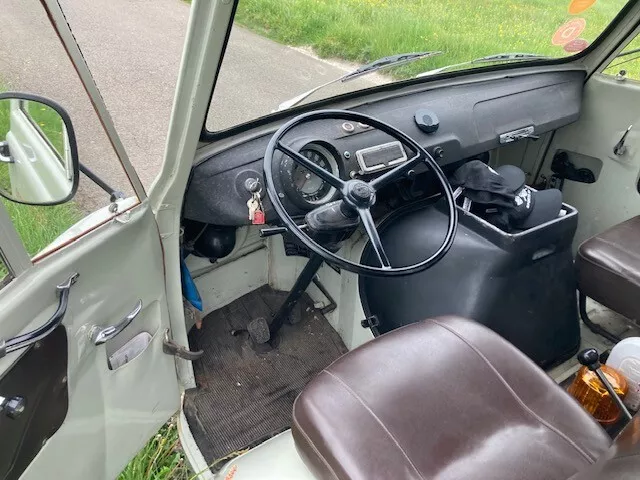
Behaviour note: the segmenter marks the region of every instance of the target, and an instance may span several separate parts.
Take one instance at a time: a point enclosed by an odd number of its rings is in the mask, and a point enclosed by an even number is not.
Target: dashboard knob
[[[416,111],[414,116],[414,120],[419,129],[428,134],[433,134],[438,130],[439,126],[439,120],[437,116],[433,111],[425,109],[421,109]]]

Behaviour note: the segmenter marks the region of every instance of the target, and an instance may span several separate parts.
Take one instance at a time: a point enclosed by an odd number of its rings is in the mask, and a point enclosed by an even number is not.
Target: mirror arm
[[[110,195],[110,200],[113,202],[119,199],[126,198],[123,192],[114,189],[92,171],[88,167],[81,163],[79,163],[79,170],[83,173],[91,180],[102,189]]]

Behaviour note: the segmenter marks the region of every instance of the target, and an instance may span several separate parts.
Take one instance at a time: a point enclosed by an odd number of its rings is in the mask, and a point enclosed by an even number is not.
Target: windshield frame
[[[228,43],[233,26],[238,5],[241,0],[234,0],[233,11],[228,25],[223,48],[223,53],[217,67],[209,98],[207,112],[201,130],[200,141],[208,143],[230,137],[251,129],[289,118],[316,109],[324,108],[341,101],[347,101],[377,93],[391,92],[400,89],[421,84],[427,84],[457,77],[463,77],[478,74],[535,67],[566,65],[575,63],[589,55],[607,41],[610,35],[634,7],[635,1],[629,0],[608,25],[589,46],[580,52],[568,56],[548,59],[525,60],[517,62],[509,62],[492,65],[478,66],[461,70],[447,71],[419,78],[409,78],[340,94],[310,102],[304,102],[293,107],[270,113],[225,129],[213,131],[207,129],[207,121],[209,117],[211,103],[218,79],[226,54]],[[618,47],[611,47],[612,51]],[[275,104],[274,110],[278,108]]]

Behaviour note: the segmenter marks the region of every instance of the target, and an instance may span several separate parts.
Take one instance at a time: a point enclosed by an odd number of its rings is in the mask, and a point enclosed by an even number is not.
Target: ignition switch
[[[245,189],[250,193],[260,193],[262,189],[261,184],[258,178],[247,178],[244,183]]]

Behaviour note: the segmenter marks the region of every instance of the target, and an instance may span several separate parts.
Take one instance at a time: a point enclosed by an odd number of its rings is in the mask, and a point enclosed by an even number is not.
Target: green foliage
[[[391,73],[398,78],[405,78],[427,70],[500,52],[525,52],[559,57],[569,55],[561,47],[552,45],[551,38],[558,27],[574,17],[568,14],[568,0],[390,0],[240,0],[236,18],[237,22],[282,43],[299,46],[311,46],[321,57],[337,57],[361,63],[395,53],[430,50],[445,51],[443,55],[400,67]],[[587,26],[581,37],[592,42],[612,20],[627,0],[601,0],[579,16],[586,18]]]
[[[19,204],[3,199],[3,203],[30,256],[34,256],[85,215],[73,203],[69,203],[56,206],[32,206]]]
[[[175,421],[171,421],[160,430],[147,444],[127,466],[119,476],[117,480],[188,480],[192,478],[186,465],[184,457],[180,449],[178,434]]]

